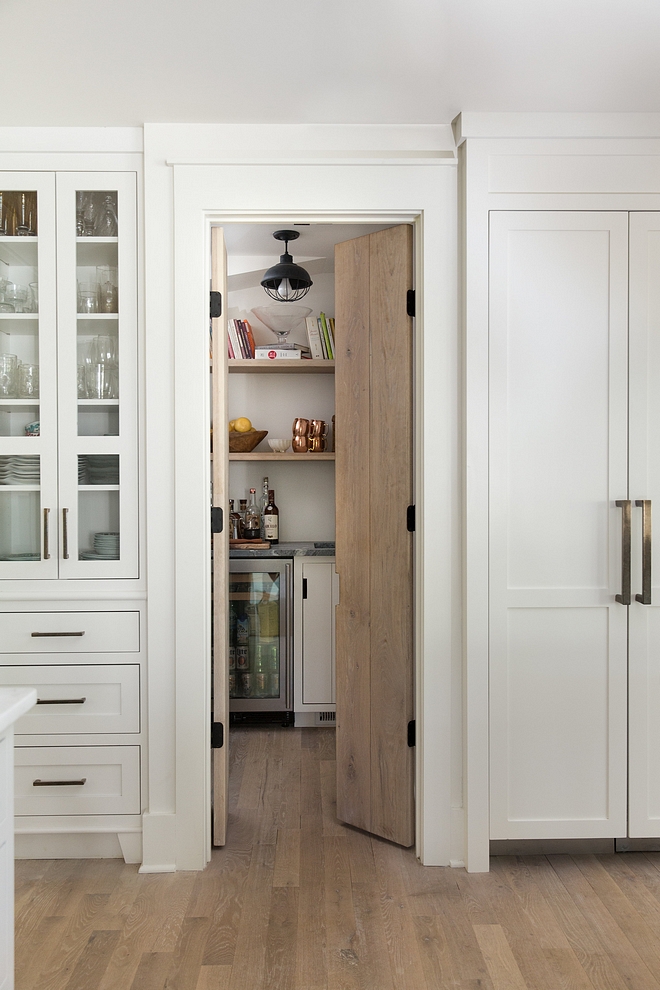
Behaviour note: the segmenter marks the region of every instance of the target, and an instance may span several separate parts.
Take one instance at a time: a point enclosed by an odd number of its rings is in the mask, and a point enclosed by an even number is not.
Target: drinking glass
[[[103,364],[111,368],[117,368],[117,345],[116,338],[109,336],[101,335],[93,339],[90,351],[93,363]]]
[[[39,366],[31,364],[20,364],[18,367],[18,398],[35,398],[39,396]]]
[[[118,313],[118,305],[117,268],[112,266],[100,266],[96,268],[97,279],[99,286],[99,312],[110,313]]]
[[[28,299],[29,311],[33,313],[38,313],[38,282],[31,282],[29,285],[29,292]]]
[[[77,364],[77,398],[82,399],[88,398],[86,380],[86,372],[87,364]]]
[[[16,398],[17,386],[17,371],[18,359],[15,354],[0,354],[0,397],[5,398]]]
[[[28,299],[28,288],[8,281],[3,293],[3,301],[14,306],[14,312],[19,313],[23,313],[27,311]]]
[[[92,283],[84,283],[78,282],[78,313],[85,314],[98,312],[98,285],[96,282]]]
[[[97,363],[98,364],[87,365],[85,373],[85,381],[88,398],[97,399],[105,399],[112,398],[112,371],[105,364]]]

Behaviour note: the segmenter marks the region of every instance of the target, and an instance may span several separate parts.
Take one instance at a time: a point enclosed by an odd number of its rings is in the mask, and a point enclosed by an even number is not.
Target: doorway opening
[[[391,320],[390,279],[407,286],[402,312],[410,327],[406,347],[410,354],[408,406],[409,434],[396,442],[409,462],[409,502],[403,506],[400,521],[410,548],[409,587],[405,592],[394,574],[389,611],[400,609],[404,617],[395,629],[402,645],[409,627],[410,709],[405,738],[389,740],[385,729],[374,737],[375,793],[379,792],[373,830],[411,846],[415,835],[411,809],[406,832],[388,831],[401,797],[386,765],[404,762],[413,796],[414,713],[412,548],[414,543],[412,310],[408,291],[414,291],[411,226],[409,231],[410,267],[406,276],[386,243],[364,259],[372,235],[393,229],[393,222],[314,222],[271,217],[260,222],[231,222],[212,228],[213,288],[222,294],[222,317],[214,320],[212,409],[214,504],[224,510],[228,525],[214,540],[213,723],[222,725],[222,745],[213,752],[213,845],[225,843],[229,786],[228,736],[233,725],[284,725],[327,732],[336,720],[335,612],[340,600],[340,583],[335,565],[336,521],[348,516],[347,499],[364,497],[365,487],[352,489],[362,470],[347,457],[337,479],[335,430],[338,423],[350,423],[374,475],[363,479],[388,526],[388,491],[396,492],[398,480],[392,430],[388,430],[388,407],[401,389],[395,378],[407,372],[389,345],[370,338],[369,319],[364,323],[359,293],[363,292],[379,326]],[[287,343],[296,356],[255,357],[253,349],[277,343],[272,332],[254,311],[269,302],[259,282],[275,260],[272,235],[279,224],[299,231],[294,260],[310,273],[314,284],[300,304],[309,311],[289,333]],[[373,820],[360,806],[372,784],[367,777],[353,785],[357,750],[372,743],[371,689],[350,659],[340,667],[345,697],[355,698],[355,710],[346,712],[343,727],[347,785],[338,784],[344,819],[361,827]],[[278,547],[229,545],[244,534],[231,533],[230,498],[237,512],[240,500],[265,498],[273,490],[279,511]],[[376,533],[366,544],[353,540],[352,563],[342,578],[346,594],[370,581],[370,570],[363,567],[364,550],[380,543],[381,559],[387,551]],[[293,421],[315,422],[322,441],[316,448],[272,452],[268,440],[292,441]],[[343,309],[344,323],[367,341],[365,364],[336,360],[338,348],[359,356],[360,346],[340,337],[344,328],[334,326],[336,300]],[[361,625],[345,621],[338,648],[347,652],[347,642],[378,622],[376,614]],[[378,705],[400,707],[395,687],[382,678]],[[381,668],[391,644],[375,636],[371,650]],[[356,245],[340,258],[342,286],[336,286],[335,245]],[[359,376],[374,365],[379,375],[371,394]],[[375,455],[369,454],[370,437],[383,427],[384,433]],[[335,401],[351,403],[351,394],[358,399],[352,416]],[[239,420],[242,436],[227,439],[230,425]],[[371,420],[363,429],[355,419],[362,408]],[[361,268],[366,284],[352,284],[352,272]],[[389,478],[383,466],[390,456],[395,477]],[[372,506],[363,502],[359,509],[368,521]],[[357,395],[365,389],[366,407]],[[374,584],[388,580],[381,572]]]

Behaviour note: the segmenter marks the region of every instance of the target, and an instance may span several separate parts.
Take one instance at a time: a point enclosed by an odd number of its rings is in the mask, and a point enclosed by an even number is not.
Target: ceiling
[[[171,0],[50,0],[2,0],[2,53],[0,75],[4,95],[0,125],[139,125],[145,122],[260,123],[447,123],[461,110],[504,111],[660,111],[660,3],[656,0],[360,0]]]

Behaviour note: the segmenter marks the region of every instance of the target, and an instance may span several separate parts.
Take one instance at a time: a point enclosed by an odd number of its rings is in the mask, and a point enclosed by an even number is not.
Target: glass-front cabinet
[[[0,578],[129,578],[138,576],[136,208],[136,178],[134,173],[0,173]]]

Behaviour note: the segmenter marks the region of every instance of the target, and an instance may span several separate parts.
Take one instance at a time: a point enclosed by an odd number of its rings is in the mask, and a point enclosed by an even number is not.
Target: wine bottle
[[[247,499],[239,499],[239,537],[243,539],[245,527],[245,518],[247,510]]]
[[[265,538],[272,544],[278,544],[279,540],[279,510],[275,503],[274,494],[274,490],[269,490],[268,495],[268,503],[264,511],[264,522]]]
[[[265,539],[264,517],[265,509],[269,500],[269,494],[268,477],[264,477],[263,480],[261,501],[260,502],[260,534],[262,539]]]
[[[247,540],[259,540],[260,536],[260,513],[256,498],[256,489],[250,488],[250,497],[245,516],[243,538]]]

